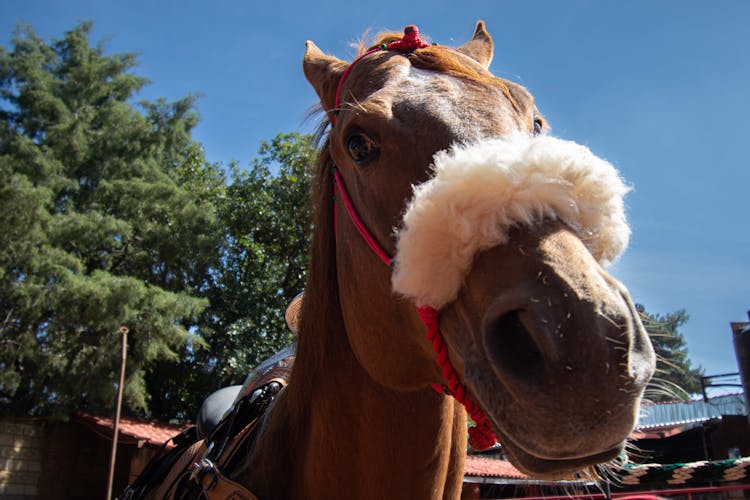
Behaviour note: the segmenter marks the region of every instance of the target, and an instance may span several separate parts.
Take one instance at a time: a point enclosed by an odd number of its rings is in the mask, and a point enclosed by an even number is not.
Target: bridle
[[[447,385],[434,384],[433,388],[437,391],[452,396],[463,405],[476,426],[469,428],[469,444],[476,450],[488,449],[497,442],[488,417],[468,392],[459,377],[449,357],[446,343],[440,330],[440,312],[431,306],[416,307],[417,313],[427,329],[426,335],[437,357],[437,361]],[[404,36],[400,39],[371,49],[356,58],[341,75],[337,87],[332,118],[332,126],[336,125],[336,117],[339,111],[341,91],[345,80],[356,64],[366,57],[374,53],[384,51],[394,51],[405,53],[430,45],[420,40],[418,28],[412,25],[404,28]],[[340,172],[334,163],[332,168],[334,179],[334,202],[340,197],[345,208],[356,228],[369,247],[385,265],[392,267],[393,259],[379,243],[360,218],[348,194]],[[334,227],[336,227],[336,212],[334,208]]]

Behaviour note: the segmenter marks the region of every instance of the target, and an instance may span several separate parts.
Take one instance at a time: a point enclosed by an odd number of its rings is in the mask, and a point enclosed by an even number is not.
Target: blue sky
[[[633,297],[651,312],[665,313],[684,308],[692,317],[683,330],[692,360],[711,374],[737,371],[729,321],[746,321],[750,303],[750,196],[750,167],[747,157],[750,103],[750,2],[739,0],[703,2],[685,0],[577,1],[441,0],[402,2],[383,1],[217,1],[1,0],[0,37],[8,48],[16,22],[30,23],[43,38],[58,37],[81,20],[94,20],[94,41],[105,40],[108,53],[133,52],[140,54],[137,73],[153,81],[139,97],[176,99],[191,93],[201,94],[199,109],[202,119],[193,137],[204,144],[208,158],[225,164],[234,159],[246,164],[255,154],[260,141],[283,131],[312,131],[315,125],[305,119],[316,98],[300,70],[306,38],[327,52],[348,60],[355,53],[351,45],[364,31],[399,30],[406,24],[417,24],[433,41],[458,46],[470,37],[477,19],[484,19],[497,44],[492,72],[526,86],[535,96],[540,110],[550,122],[553,135],[580,142],[617,166],[634,189],[627,200],[633,235],[628,252],[613,266],[613,273],[629,287]]]

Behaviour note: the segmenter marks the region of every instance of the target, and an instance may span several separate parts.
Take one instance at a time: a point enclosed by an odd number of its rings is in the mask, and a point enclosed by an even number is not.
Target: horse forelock
[[[524,91],[522,96],[519,92],[513,92],[513,87],[522,88],[516,84],[492,74],[468,56],[458,51],[442,45],[431,45],[404,54],[414,67],[438,72],[484,85],[499,87],[517,112],[521,112],[524,107],[520,101],[532,98]],[[357,58],[369,51],[402,38],[402,34],[393,32],[385,32],[377,35],[371,43],[366,42],[367,32],[363,35],[357,45]]]

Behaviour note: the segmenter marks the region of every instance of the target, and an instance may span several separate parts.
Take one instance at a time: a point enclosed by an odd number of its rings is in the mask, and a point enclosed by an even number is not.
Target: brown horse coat
[[[531,134],[544,126],[530,94],[524,88],[494,76],[487,70],[493,54],[492,40],[480,21],[472,40],[457,50],[431,46],[405,52],[378,51],[360,60],[342,80],[349,64],[324,54],[309,41],[304,60],[304,73],[317,92],[330,121],[337,112],[336,124],[329,131],[317,164],[312,252],[301,318],[297,358],[290,382],[266,417],[258,439],[243,468],[232,476],[261,499],[400,498],[459,498],[466,445],[466,414],[454,399],[430,388],[445,382],[412,301],[392,289],[392,272],[370,251],[340,204],[334,202],[333,163],[337,166],[361,218],[379,244],[393,256],[398,252],[393,231],[404,227],[403,215],[416,187],[432,179],[436,154],[458,145]],[[510,459],[522,470],[542,478],[558,478],[618,456],[635,420],[642,392],[654,369],[654,354],[625,288],[603,270],[586,232],[557,208],[506,226],[503,239],[471,249],[457,274],[452,259],[441,259],[419,270],[418,294],[426,297],[443,286],[445,274],[455,273],[449,293],[440,295],[440,324],[450,358],[464,385],[484,410]],[[408,274],[422,259],[418,257],[398,269]],[[451,242],[453,219],[441,221]],[[424,225],[408,222],[407,229],[420,234]],[[465,227],[482,226],[483,216]],[[605,205],[591,202],[593,214]],[[340,87],[340,109],[333,109]],[[388,34],[379,43],[398,39]]]

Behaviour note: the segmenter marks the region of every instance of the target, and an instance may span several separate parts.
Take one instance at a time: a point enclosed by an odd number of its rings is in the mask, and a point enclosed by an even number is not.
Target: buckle
[[[190,479],[197,482],[206,490],[210,490],[217,483],[218,479],[213,462],[206,458],[202,458],[201,460],[193,464],[193,469],[190,476]],[[209,474],[211,480],[209,484],[204,484],[203,479],[207,473]]]

